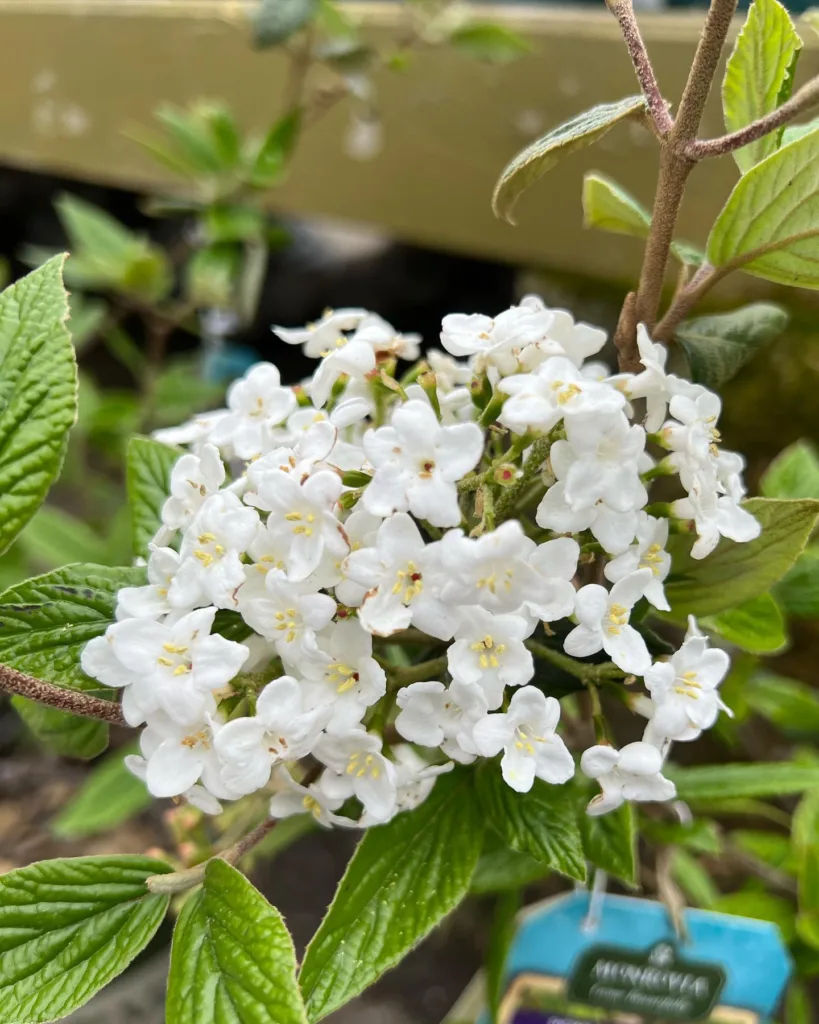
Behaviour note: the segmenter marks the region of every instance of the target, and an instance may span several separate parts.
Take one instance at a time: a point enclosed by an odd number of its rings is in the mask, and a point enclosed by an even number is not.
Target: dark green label
[[[662,942],[643,952],[634,952],[611,946],[598,946],[588,949],[580,958],[569,980],[569,998],[598,1007],[637,1014],[647,1018],[694,1021],[707,1017],[716,1004],[726,980],[724,971],[718,965],[685,960],[671,943]]]

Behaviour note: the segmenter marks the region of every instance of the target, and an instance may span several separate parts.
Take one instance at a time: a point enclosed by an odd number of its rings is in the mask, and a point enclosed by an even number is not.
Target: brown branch
[[[688,176],[696,162],[680,152],[681,145],[693,139],[696,135],[736,6],[738,0],[712,0],[672,130],[663,141],[659,175],[649,236],[646,246],[636,301],[636,319],[652,330],[657,320],[673,234]],[[636,357],[636,336],[621,339],[621,351],[630,362]]]
[[[691,159],[695,160],[724,155],[759,139],[794,120],[801,114],[819,103],[819,75],[803,86],[785,103],[776,110],[743,128],[719,138],[707,139],[695,139],[687,143],[683,149],[684,155]]]
[[[662,96],[649,56],[639,30],[631,0],[606,0],[608,8],[617,19],[646,102],[650,116],[650,122],[656,134],[661,138],[667,135],[673,127],[673,122],[666,103]]]
[[[127,725],[118,703],[97,698],[81,692],[67,689],[35,678],[18,671],[8,666],[0,665],[0,690],[29,699],[65,712],[118,725]]]

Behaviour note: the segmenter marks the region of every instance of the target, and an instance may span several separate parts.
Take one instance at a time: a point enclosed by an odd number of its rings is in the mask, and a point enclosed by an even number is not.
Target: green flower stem
[[[608,734],[606,721],[603,712],[599,692],[596,685],[589,680],[586,685],[588,690],[596,739],[598,743],[608,743]]]
[[[118,725],[127,725],[118,703],[102,699],[34,678],[8,666],[0,665],[0,690],[73,714]]]
[[[394,687],[405,686],[416,682],[425,681],[437,678],[447,669],[447,656],[443,655],[411,666],[403,667],[392,666],[387,669],[390,680]]]
[[[513,485],[502,490],[495,504],[495,518],[497,523],[501,523],[512,516],[517,500],[521,494],[533,482],[549,455],[552,442],[551,436],[545,434],[532,441],[531,450],[523,465],[521,475]]]
[[[625,677],[626,673],[611,663],[601,664],[590,664],[582,663],[569,656],[544,645],[534,640],[525,640],[525,645],[536,657],[549,662],[588,685],[600,681],[612,680]]]

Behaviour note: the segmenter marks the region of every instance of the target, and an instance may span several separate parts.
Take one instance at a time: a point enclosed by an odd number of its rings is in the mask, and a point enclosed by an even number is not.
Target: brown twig
[[[5,691],[69,713],[118,725],[126,725],[119,703],[97,698],[84,693],[64,688],[35,678],[8,666],[0,665],[0,689]]]
[[[694,160],[724,155],[759,139],[794,120],[801,114],[819,103],[819,75],[803,86],[786,102],[769,114],[735,132],[713,139],[694,139],[686,144],[683,151],[686,156]]]
[[[651,125],[658,137],[662,138],[670,132],[674,122],[668,110],[668,106],[662,95],[648,54],[638,26],[631,0],[606,0],[608,8],[617,19],[640,85],[647,104]]]

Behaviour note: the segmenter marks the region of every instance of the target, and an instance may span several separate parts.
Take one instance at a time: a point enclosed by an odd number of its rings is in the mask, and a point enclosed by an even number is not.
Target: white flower
[[[665,740],[686,741],[696,739],[702,731],[713,726],[721,709],[731,713],[720,698],[717,689],[730,667],[730,660],[725,651],[708,648],[708,640],[697,631],[695,622],[691,617],[689,630],[682,646],[668,661],[657,661],[644,675],[645,684],[650,693],[654,708],[646,733],[647,740],[661,747]]]
[[[605,344],[607,335],[605,331],[582,322],[575,323],[574,319],[570,313],[561,309],[551,310],[553,319],[548,332],[548,341],[558,344],[561,354],[563,354],[579,369],[587,358],[599,352]],[[531,295],[523,302],[538,303],[542,301]]]
[[[379,736],[357,729],[344,734],[323,736],[313,751],[314,755],[332,771],[322,776],[322,790],[332,798],[346,799],[354,795],[360,801],[373,824],[385,822],[394,815],[397,805],[396,767],[381,754],[382,741]]]
[[[438,392],[448,393],[457,387],[467,385],[473,377],[473,372],[467,363],[460,363],[438,349],[429,349],[425,354],[425,358],[431,369],[435,374]]]
[[[356,328],[352,340],[358,342],[365,342],[371,346],[374,351],[380,355],[392,356],[409,361],[415,361],[419,358],[421,337],[417,334],[403,334],[396,331],[394,327],[381,317],[373,313],[369,313]]]
[[[331,624],[318,639],[319,652],[302,665],[304,677],[302,688],[306,703],[312,707],[325,707],[333,711],[326,728],[331,732],[346,732],[359,724],[368,708],[386,694],[386,675],[384,670],[372,656],[372,638],[355,619],[346,619]]]
[[[350,826],[356,824],[349,819],[337,816],[333,812],[343,805],[345,797],[330,797],[322,787],[322,778],[306,787],[296,782],[285,767],[281,766],[274,771],[273,777],[280,787],[270,801],[270,816],[280,820],[295,815],[310,813],[318,824],[328,828],[335,824]]]
[[[698,560],[707,557],[716,547],[721,536],[742,544],[760,537],[761,527],[758,521],[746,510],[739,506],[730,495],[718,496],[713,492],[706,492],[699,495],[692,493],[686,498],[677,500],[672,507],[675,516],[685,519],[693,519],[698,537],[691,550],[691,556]]]
[[[352,552],[342,565],[343,575],[365,588],[367,595],[359,610],[359,620],[366,630],[378,636],[388,636],[412,624],[437,639],[446,640],[451,639],[456,623],[456,610],[441,600],[433,583],[439,580],[440,568],[437,545],[426,546],[417,527],[409,515],[400,513],[385,520],[378,531],[375,546]]]
[[[320,320],[303,328],[287,328],[275,325],[272,329],[277,337],[289,344],[301,344],[305,355],[316,359],[320,358],[323,352],[334,345],[340,335],[357,327],[368,315],[366,310],[358,308],[344,308],[337,310],[326,310]]]
[[[168,591],[180,564],[179,554],[170,548],[162,547],[154,547],[151,551],[147,564],[147,572],[148,584],[144,586],[123,588],[117,593],[116,619],[141,618],[157,619],[173,611],[168,599]]]
[[[228,491],[221,491],[206,499],[187,529],[182,541],[180,566],[170,585],[168,599],[173,608],[184,609],[208,603],[224,608],[235,607],[235,592],[245,579],[241,556],[253,539],[259,523],[258,513],[243,504],[236,495]]]
[[[511,396],[505,403],[498,418],[500,422],[520,434],[531,428],[548,432],[564,418],[579,413],[596,415],[619,411],[625,404],[625,397],[612,386],[588,380],[568,358],[556,356],[539,365],[534,372],[505,378],[497,387]]]
[[[184,528],[200,508],[207,497],[217,492],[225,480],[225,468],[217,448],[210,444],[204,444],[199,455],[189,454],[182,455],[175,464],[171,472],[170,483],[170,496],[164,503],[161,514],[162,520],[166,527],[172,530]]]
[[[441,765],[428,765],[409,745],[399,744],[392,747],[392,753],[395,760],[397,795],[397,808],[399,812],[411,810],[418,806],[429,796],[439,775],[447,773],[453,769],[454,765],[451,761]],[[363,827],[368,824],[365,814],[360,823]]]
[[[604,574],[607,579],[614,583],[641,569],[650,569],[654,577],[646,588],[644,596],[654,607],[668,612],[670,608],[662,585],[671,570],[671,558],[665,549],[668,540],[669,524],[668,519],[657,519],[642,513],[640,523],[637,529],[637,542],[626,551],[605,564]]]
[[[291,388],[281,387],[279,370],[271,363],[258,363],[249,370],[243,378],[234,382],[228,390],[227,401],[229,413],[216,421],[209,434],[209,442],[221,448],[229,448],[241,459],[251,459],[270,450],[273,446],[273,428],[283,423],[296,407],[296,398]]]
[[[557,478],[564,483],[565,498],[574,510],[590,508],[601,502],[614,512],[626,512],[643,507],[649,499],[640,478],[638,464],[645,447],[646,435],[642,427],[630,424],[621,412],[593,415],[577,414],[566,421],[567,441],[558,440],[552,446],[550,453],[551,464]]]
[[[341,479],[334,471],[320,470],[305,478],[288,461],[278,468],[269,462],[258,470],[250,469],[248,476],[254,491],[245,497],[259,507],[270,512],[268,531],[278,530],[287,540],[286,564],[288,576],[294,583],[304,580],[316,570],[325,555],[339,560],[347,554],[348,548],[341,525],[334,512],[342,487]]]
[[[438,527],[456,526],[461,520],[456,483],[476,466],[482,455],[484,440],[482,430],[472,422],[442,427],[431,407],[424,402],[411,400],[398,407],[392,417],[391,425],[366,432],[363,440],[364,450],[375,471],[373,479],[362,494],[362,504],[367,511],[382,516],[408,511]]]
[[[247,647],[210,633],[216,612],[214,607],[192,611],[175,622],[160,623],[145,619],[128,619],[109,626],[104,636],[95,638],[86,645],[81,656],[83,670],[106,685],[125,688],[122,701],[123,713],[130,726],[140,725],[149,714],[161,708],[173,720],[184,725],[203,720],[206,712],[215,707],[211,691],[224,687],[238,672],[248,657]]]
[[[538,301],[524,299],[521,305],[512,307],[493,318],[480,314],[450,314],[443,318],[440,340],[447,352],[458,357],[475,356],[475,371],[480,373],[493,367],[502,374],[513,374],[520,368],[519,358],[530,345],[544,342],[553,320],[553,314]],[[560,346],[554,345],[546,350],[548,354],[560,353]]]
[[[214,744],[214,737],[221,725],[214,719],[183,725],[157,711],[139,737],[142,757],[132,755],[126,759],[129,770],[145,781],[150,794],[159,798],[186,796],[196,802],[197,794],[192,792],[200,779],[205,790],[215,798],[234,799],[241,795],[224,784],[220,775],[221,767]]]
[[[239,609],[246,622],[257,632],[274,642],[278,655],[296,667],[302,659],[313,657],[317,651],[316,632],[328,625],[336,611],[336,602],[328,595],[307,590],[307,584],[296,584],[275,573],[268,573],[265,578],[265,596],[251,596],[245,600],[242,589],[238,592]]]
[[[516,612],[527,602],[537,603],[547,594],[543,578],[530,563],[536,548],[534,541],[526,537],[519,522],[510,519],[496,529],[473,539],[465,538],[460,530],[449,531],[440,543],[440,556],[444,572],[441,596],[445,603],[457,605],[479,605],[494,613]]]
[[[676,786],[662,775],[663,756],[655,746],[645,742],[632,742],[618,751],[609,746],[599,745],[586,749],[581,758],[581,769],[585,775],[598,781],[602,792],[592,799],[587,808],[587,813],[594,816],[601,815],[618,808],[626,801],[669,801],[676,795]]]
[[[454,680],[471,685],[479,685],[486,698],[488,708],[494,710],[502,704],[505,686],[518,686],[529,682],[534,674],[534,663],[532,655],[522,642],[532,631],[524,618],[514,615],[495,615],[478,606],[465,612],[455,633],[455,642],[447,649],[448,669]]]
[[[438,680],[414,683],[398,691],[396,702],[400,710],[395,722],[396,729],[405,740],[429,747],[440,747],[447,756],[462,763],[472,763],[477,752],[472,736],[473,726],[487,714],[487,700],[480,686],[454,681],[448,688]]]
[[[654,577],[649,569],[644,569],[633,573],[614,584],[610,592],[598,584],[590,584],[581,588],[576,595],[575,615],[579,624],[569,633],[564,642],[564,650],[573,657],[587,657],[603,649],[618,667],[629,674],[642,675],[650,668],[651,660],[644,639],[628,622],[632,608],[643,595]]]
[[[268,783],[273,765],[310,754],[331,714],[329,706],[305,710],[300,684],[291,676],[282,676],[267,684],[258,695],[254,717],[236,718],[224,725],[215,736],[216,748],[222,763],[222,779],[230,789],[243,794],[255,792]]]
[[[192,445],[196,451],[200,450],[209,439],[211,433],[218,421],[230,415],[229,410],[221,409],[204,413],[179,426],[160,429],[153,432],[152,437],[162,443],[169,445]]]
[[[528,557],[529,565],[538,573],[542,581],[536,597],[527,599],[525,607],[527,613],[542,621],[551,622],[569,616],[573,613],[575,604],[575,590],[572,581],[577,571],[580,548],[576,541],[570,538],[561,537],[538,545],[534,552]]]
[[[634,377],[623,377],[625,390],[630,399],[646,399],[645,429],[649,432],[656,432],[661,428],[665,420],[668,402],[674,391],[674,382],[678,379],[672,375],[667,375],[665,370],[668,352],[664,345],[653,343],[644,324],[639,324],[637,328],[637,344],[640,360],[645,369]]]
[[[539,526],[560,533],[578,533],[588,528],[606,551],[612,554],[622,553],[634,539],[639,520],[639,509],[622,512],[611,509],[602,501],[589,508],[574,509],[566,497],[565,482],[559,481],[547,490],[536,511],[535,520]]]
[[[384,520],[362,509],[356,509],[345,521],[343,526],[350,548],[350,553],[375,546],[378,531]],[[335,595],[340,603],[349,607],[359,607],[366,596],[368,588],[350,579],[346,574],[346,560],[340,564],[341,581],[335,585]]]
[[[560,716],[560,705],[554,697],[547,697],[533,685],[516,691],[511,700],[508,712],[491,714],[475,725],[473,732],[475,745],[482,756],[491,757],[504,750],[501,769],[504,780],[511,788],[519,792],[529,792],[536,777],[553,784],[563,783],[573,776],[575,768],[573,759],[562,740],[555,732]]]

